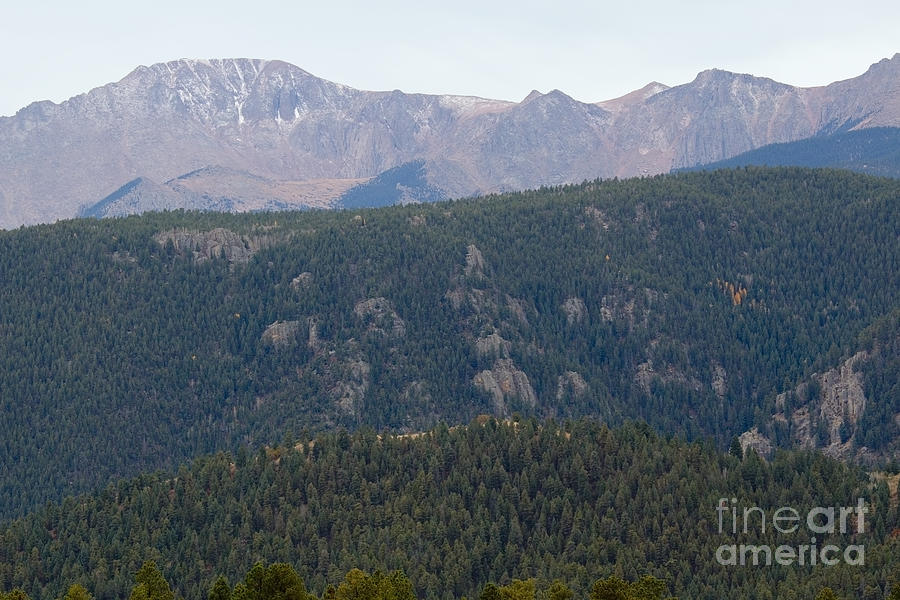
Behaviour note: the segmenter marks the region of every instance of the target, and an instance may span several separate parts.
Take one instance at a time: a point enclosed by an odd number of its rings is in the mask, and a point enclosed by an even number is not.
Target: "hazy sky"
[[[0,115],[10,115],[33,100],[59,101],[123,77],[136,66],[180,58],[219,58],[242,57],[286,60],[324,78],[362,89],[401,89],[408,92],[455,93],[520,101],[531,90],[560,89],[581,101],[597,101],[619,96],[656,79],[671,86],[690,81],[702,69],[714,67],[766,76],[790,84],[809,86],[857,76],[878,60],[900,52],[900,2],[859,0],[852,2],[757,0],[696,2],[623,0],[614,3],[597,1],[475,1],[437,2],[396,0],[349,2],[334,0],[276,2],[219,0],[212,2],[158,0],[154,2],[87,0],[59,2],[8,0],[0,6]]]

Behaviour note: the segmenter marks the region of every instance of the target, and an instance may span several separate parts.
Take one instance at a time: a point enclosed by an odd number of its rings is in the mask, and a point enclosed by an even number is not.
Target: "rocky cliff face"
[[[790,444],[801,447],[822,449],[826,454],[839,458],[853,458],[868,462],[875,458],[866,448],[857,443],[857,426],[866,408],[867,402],[861,374],[856,367],[860,361],[864,361],[870,356],[866,351],[860,351],[837,366],[820,374],[815,374],[792,390],[779,394],[776,400],[777,413],[772,417],[773,422],[780,424],[789,432]],[[769,454],[775,444],[755,427],[741,436],[742,446],[752,447],[764,455]]]
[[[247,263],[256,252],[274,242],[275,238],[268,236],[245,236],[223,228],[216,228],[209,231],[192,231],[181,229],[177,229],[161,232],[155,235],[154,239],[162,246],[166,246],[171,243],[174,251],[179,252],[191,257],[196,263],[222,257],[231,263]]]
[[[511,359],[498,359],[493,365],[491,369],[482,371],[473,378],[473,383],[480,389],[490,394],[495,414],[504,415],[510,413],[506,401],[512,399],[519,401],[523,406],[533,410],[537,404],[537,398],[526,374],[517,368]]]
[[[428,184],[447,197],[565,183],[598,177],[650,174],[725,158],[768,143],[795,140],[819,133],[863,127],[900,125],[900,55],[874,65],[860,77],[819,88],[803,89],[765,79],[715,70],[702,72],[693,82],[671,88],[655,83],[622,98],[596,104],[582,103],[557,90],[544,94],[534,92],[518,103],[469,97],[361,91],[321,79],[285,62],[242,59],[173,61],[136,69],[125,78],[59,104],[39,101],[0,121],[0,228],[70,217],[141,176],[149,182],[166,182],[187,173],[213,166],[243,172],[277,182],[291,181],[365,179],[406,163],[423,160]],[[149,194],[149,208],[173,199],[150,183],[136,190]]]
[[[807,398],[808,402],[793,410],[788,407],[788,414],[784,414],[784,410],[787,406],[787,393],[781,394],[775,404],[782,409],[782,418],[789,418],[793,426],[793,438],[799,446],[814,447],[823,446],[826,452],[833,455],[844,456],[852,449],[852,436],[856,424],[865,409],[866,401],[860,374],[854,370],[854,365],[868,356],[865,352],[859,352],[836,367],[821,374],[814,375],[811,379],[813,387],[807,381],[793,391],[795,397]],[[842,436],[842,427],[846,434]]]

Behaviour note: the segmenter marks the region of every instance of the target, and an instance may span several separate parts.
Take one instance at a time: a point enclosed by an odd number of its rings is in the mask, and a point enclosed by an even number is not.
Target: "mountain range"
[[[0,121],[0,228],[51,221],[80,214],[121,214],[149,209],[189,207],[228,210],[340,206],[342,195],[363,181],[412,162],[423,166],[412,170],[427,190],[424,196],[458,197],[616,176],[648,175],[725,159],[764,145],[865,128],[900,126],[900,53],[876,63],[858,77],[821,87],[801,88],[758,77],[714,69],[701,72],[692,82],[670,88],[657,82],[617,99],[596,103],[579,102],[558,90],[530,93],[521,103],[462,96],[363,91],[322,79],[286,62],[244,59],[184,60],[139,67],[120,80],[60,103],[37,102]],[[191,187],[184,182],[201,173],[204,185]],[[418,191],[407,188],[405,198],[417,199]],[[228,184],[240,181],[237,192]]]

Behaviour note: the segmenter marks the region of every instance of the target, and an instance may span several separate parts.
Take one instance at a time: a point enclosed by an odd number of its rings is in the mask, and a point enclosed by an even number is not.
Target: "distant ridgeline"
[[[200,454],[278,442],[301,431],[364,426],[401,432],[423,431],[439,422],[466,423],[480,413],[563,418],[591,415],[613,424],[636,418],[667,434],[712,439],[724,450],[735,436],[757,429],[744,444],[829,446],[836,455],[878,466],[900,456],[900,404],[896,328],[869,329],[900,308],[900,182],[835,171],[751,168],[576,185],[469,200],[363,210],[233,214],[171,212],[109,220],[84,219],[0,233],[0,516],[7,519],[54,500],[145,471],[171,469]],[[831,392],[856,381],[852,398]]]
[[[441,600],[465,597],[483,600],[660,599],[665,593],[692,600],[811,598],[828,585],[842,598],[883,600],[900,573],[900,522],[897,501],[885,479],[871,479],[860,470],[810,451],[783,451],[768,464],[751,451],[741,459],[705,443],[692,444],[655,435],[648,426],[631,424],[613,430],[587,419],[564,423],[480,418],[467,426],[435,429],[412,435],[380,435],[368,428],[286,440],[281,446],[203,457],[174,473],[146,475],[118,482],[97,493],[50,504],[0,528],[0,590],[20,587],[34,600],[55,600],[76,583],[101,600],[120,599],[143,584],[150,599],[173,600],[165,576],[179,598],[198,600],[313,600],[307,590],[326,600]],[[789,506],[805,516],[815,508],[858,507],[864,510],[861,531],[853,508],[852,527],[825,526],[812,535],[805,518],[794,533],[781,533],[757,515]],[[798,548],[807,561],[778,562],[755,548]],[[754,549],[733,565],[721,559],[731,546]],[[836,549],[856,548],[865,564],[849,564]],[[731,498],[736,498],[735,513],[738,525],[732,526]],[[285,563],[264,568],[256,562]],[[137,589],[130,600],[144,600]],[[745,507],[760,508],[746,517]],[[837,565],[821,564],[837,556]]]
[[[711,170],[755,165],[764,166],[828,167],[846,169],[866,174],[900,178],[900,128],[872,128],[813,137],[793,142],[767,145],[738,155],[729,159],[677,171]]]
[[[319,209],[380,207],[401,204],[438,201],[446,199],[446,195],[428,182],[424,161],[413,161],[388,170],[370,179],[318,180],[296,182],[271,180],[246,172],[218,167],[208,167],[192,171],[161,184],[143,177],[132,180],[95,204],[84,207],[78,212],[81,217],[120,217],[155,211],[194,210],[228,212],[253,212]]]

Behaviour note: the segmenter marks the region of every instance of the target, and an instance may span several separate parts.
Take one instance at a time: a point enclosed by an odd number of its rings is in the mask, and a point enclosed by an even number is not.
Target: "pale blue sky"
[[[598,101],[622,95],[655,79],[672,86],[692,80],[698,71],[713,67],[760,75],[796,85],[818,85],[859,75],[873,62],[900,52],[900,2],[859,0],[854,2],[747,0],[732,4],[724,1],[620,0],[616,2],[531,1],[501,2],[460,0],[455,2],[384,0],[376,2],[304,1],[199,2],[163,0],[139,3],[101,0],[54,2],[6,0],[0,7],[0,115],[9,115],[34,100],[61,100],[123,77],[138,65],[175,59],[244,57],[287,60],[321,77],[363,89],[401,89],[408,92],[469,94],[518,101],[535,88],[545,92],[557,88],[582,101]]]

